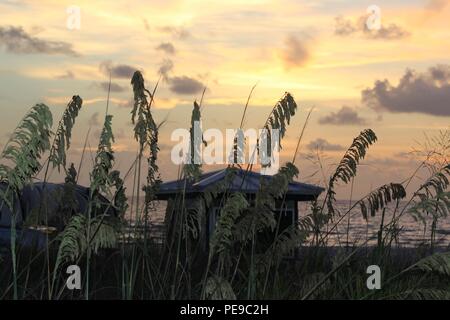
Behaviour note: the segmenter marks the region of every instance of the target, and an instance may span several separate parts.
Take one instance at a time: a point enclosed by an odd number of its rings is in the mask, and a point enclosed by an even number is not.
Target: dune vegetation
[[[158,165],[158,132],[160,126],[152,116],[152,107],[157,88],[147,89],[141,72],[135,72],[131,81],[134,97],[131,115],[139,151],[133,164],[126,173],[115,170],[113,119],[107,110],[91,173],[86,212],[76,212],[74,191],[81,166],[77,168],[66,159],[66,151],[70,148],[73,128],[83,103],[79,96],[74,96],[54,129],[51,111],[45,104],[36,104],[19,124],[1,154],[0,177],[6,188],[0,190],[1,204],[12,212],[9,245],[0,251],[0,299],[408,299],[444,299],[450,297],[450,251],[433,252],[433,234],[428,247],[399,252],[395,243],[400,231],[399,220],[403,215],[412,214],[419,222],[430,216],[435,222],[448,216],[450,205],[449,181],[450,163],[444,163],[430,171],[430,177],[409,197],[405,190],[410,178],[401,183],[389,183],[377,188],[344,211],[336,205],[336,186],[351,183],[357,173],[359,163],[377,140],[376,134],[370,129],[363,130],[352,142],[328,180],[324,193],[309,204],[311,211],[300,217],[297,224],[275,234],[270,244],[262,250],[258,247],[257,235],[267,229],[277,230],[278,222],[273,213],[276,203],[284,202],[288,184],[298,176],[299,170],[295,164],[298,150],[292,156],[292,161],[283,165],[269,184],[262,181],[259,192],[251,203],[242,192],[230,192],[228,183],[239,165],[228,165],[227,178],[208,190],[189,209],[184,205],[185,197],[183,192],[167,205],[166,221],[170,221],[163,243],[156,241],[148,225],[159,204],[155,194],[161,182]],[[63,190],[53,197],[62,203],[57,217],[50,215],[45,197],[35,212],[16,228],[16,200],[24,187],[33,183],[39,173],[44,172],[43,187],[47,184],[49,170],[59,170],[66,175]],[[356,207],[364,218],[377,215],[383,216],[378,232],[356,245],[329,246],[329,237],[338,224],[346,220]],[[276,104],[261,128],[279,129],[282,138],[298,108],[292,95],[286,92]],[[222,205],[219,219],[206,251],[198,240],[205,231],[202,221],[210,204],[219,199]],[[20,242],[19,229],[42,226],[48,240],[44,248],[25,246]],[[66,267],[75,264],[81,267],[82,273],[82,290],[68,290]],[[381,266],[382,286],[380,290],[368,290],[366,268],[371,265]],[[202,172],[202,165],[186,164],[180,170],[180,178],[195,181]],[[201,118],[201,103],[194,102],[191,123]],[[134,179],[132,197],[128,199],[124,184],[126,179]],[[388,205],[394,208],[394,214],[384,219],[385,210]],[[299,253],[297,259],[286,258],[294,249]],[[376,246],[368,246],[368,241],[376,239]],[[241,169],[252,170],[251,164]],[[64,222],[55,225],[55,218]]]

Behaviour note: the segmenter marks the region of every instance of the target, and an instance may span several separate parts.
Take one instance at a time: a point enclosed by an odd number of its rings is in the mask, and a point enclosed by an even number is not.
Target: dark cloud
[[[26,6],[26,5],[23,1],[17,0],[5,0],[1,2],[3,3],[1,4],[7,5],[21,7]]]
[[[449,0],[429,0],[426,5],[426,9],[434,11],[438,11],[441,10],[447,6],[450,2]]]
[[[112,82],[110,87],[110,91],[113,92],[122,92],[126,90],[127,89],[123,87],[118,84]],[[103,90],[107,92],[109,89],[109,82],[100,82],[102,83],[97,83],[97,86]]]
[[[366,35],[371,38],[376,39],[382,39],[391,40],[404,38],[409,36],[410,34],[409,32],[403,29],[399,26],[393,23],[390,24],[386,26],[382,25],[380,29],[375,31],[369,30],[366,27],[364,30]]]
[[[357,27],[351,20],[347,19],[346,20],[343,16],[339,16],[335,18],[335,28],[334,33],[337,35],[341,36],[345,36],[350,35],[358,31]]]
[[[431,75],[431,78],[441,84],[448,82],[450,78],[450,66],[448,65],[438,65],[429,68],[429,71]]]
[[[165,26],[163,26],[158,28],[159,31],[170,34],[174,37],[178,38],[179,39],[186,39],[190,37],[191,36],[190,32],[183,27]]]
[[[168,78],[168,81],[170,88],[171,91],[178,94],[196,94],[202,92],[204,85],[199,81],[193,78],[192,78],[185,76],[182,76],[178,77],[174,77]]]
[[[397,86],[392,85],[388,79],[376,81],[373,87],[362,91],[362,102],[375,110],[382,111],[410,113],[415,112],[440,116],[450,116],[450,65],[438,65],[430,68],[425,73],[418,73],[413,70],[407,70],[400,80]]]
[[[171,54],[171,55],[175,54],[176,51],[174,45],[172,43],[168,42],[164,42],[157,46],[156,49],[165,52],[167,54]]]
[[[16,27],[12,26],[4,27],[0,26],[0,46],[3,46],[7,52],[18,54],[60,54],[72,56],[79,56],[79,54],[73,49],[72,44],[61,41],[51,41],[38,38],[29,34],[21,27]]]
[[[99,117],[99,113],[97,112],[95,113],[94,113],[91,117],[88,122],[88,125],[94,127],[100,126]]]
[[[343,106],[339,111],[330,113],[330,114],[319,119],[319,124],[345,125],[363,125],[367,124],[367,120],[359,116],[356,110],[346,106]]]
[[[367,16],[361,16],[354,23],[351,19],[347,19],[342,16],[335,17],[335,34],[339,36],[362,35],[368,38],[375,39],[380,39],[391,40],[405,38],[411,34],[405,30],[401,27],[394,23],[385,24],[382,19],[382,24],[380,29],[376,30],[369,30],[366,24]]]
[[[309,51],[304,40],[301,40],[293,35],[291,35],[286,38],[284,42],[285,46],[281,54],[284,63],[287,68],[292,67],[298,67],[302,66],[306,63],[310,56]]]
[[[310,150],[314,150],[319,149],[325,151],[341,151],[345,149],[344,147],[338,144],[333,144],[322,138],[317,138],[317,139],[310,142],[306,147]]]
[[[159,71],[164,80],[168,80],[169,78],[169,74],[173,69],[174,65],[172,60],[168,59],[165,59],[160,66]]]
[[[202,82],[194,78],[186,76],[171,76],[170,74],[173,70],[174,66],[173,61],[169,59],[165,59],[160,66],[159,71],[162,77],[168,84],[171,91],[177,94],[194,94],[202,92],[204,86]]]
[[[121,64],[114,65],[111,61],[105,61],[100,64],[99,68],[102,73],[104,73],[107,77],[111,72],[111,76],[114,78],[122,78],[131,79],[134,72],[139,69],[137,68],[129,65]]]
[[[71,71],[69,70],[67,71],[63,74],[57,76],[56,78],[59,79],[74,79],[75,77],[74,73]]]

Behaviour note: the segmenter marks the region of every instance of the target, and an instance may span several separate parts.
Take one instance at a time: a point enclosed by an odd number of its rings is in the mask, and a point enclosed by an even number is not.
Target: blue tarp
[[[21,246],[29,247],[46,248],[47,238],[46,234],[37,230],[29,229],[28,228],[22,229],[16,228],[16,241],[21,244]],[[5,247],[9,247],[11,243],[11,228],[6,228],[0,227],[0,246]]]
[[[48,221],[50,226],[54,226],[61,231],[72,214],[87,214],[89,198],[89,188],[77,185],[73,186],[71,190],[70,199],[75,201],[70,205],[69,210],[65,210],[68,205],[67,201],[62,198],[64,191],[65,184],[45,183],[38,182],[24,187],[14,199],[13,204],[16,219],[15,220],[18,241],[23,245],[27,246],[35,243],[40,247],[44,245],[47,237],[44,232],[28,228],[23,224],[31,214],[37,212],[36,225],[40,226],[45,225],[44,216]],[[10,244],[10,237],[12,217],[12,213],[8,205],[0,197],[0,244]],[[109,201],[100,195],[98,197],[101,203],[101,207],[98,211],[103,213],[108,208],[107,214],[116,216],[115,210],[109,205]],[[8,186],[6,183],[0,183],[0,190],[5,192]],[[64,213],[68,211],[69,217],[63,217]],[[45,203],[45,209],[42,207]]]

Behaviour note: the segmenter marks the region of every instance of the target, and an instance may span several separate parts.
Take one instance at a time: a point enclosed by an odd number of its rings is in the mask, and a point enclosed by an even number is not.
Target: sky
[[[171,163],[170,152],[176,143],[169,138],[176,128],[189,128],[193,101],[200,100],[206,86],[202,112],[203,128],[231,129],[238,128],[249,92],[255,84],[243,128],[261,128],[271,109],[286,91],[293,95],[299,107],[282,142],[281,162],[291,160],[308,112],[313,109],[302,139],[296,163],[300,171],[299,181],[323,184],[355,137],[365,128],[372,128],[379,138],[361,164],[352,195],[357,198],[386,183],[405,181],[415,170],[422,160],[414,150],[423,148],[427,137],[433,137],[450,127],[450,0],[347,1],[343,0],[309,1],[292,0],[206,1],[162,1],[0,0],[0,148],[4,146],[14,128],[30,107],[37,103],[45,103],[52,109],[56,123],[73,94],[80,95],[85,103],[74,129],[69,161],[79,164],[86,136],[89,151],[94,154],[105,115],[109,74],[112,78],[109,113],[113,115],[116,159],[115,167],[126,173],[138,152],[131,123],[132,91],[130,80],[135,69],[142,71],[148,88],[152,89],[161,76],[153,108],[154,119],[161,124],[159,163],[163,180],[174,179],[179,169]],[[80,174],[81,183],[87,184],[92,156],[89,155]],[[379,26],[368,27],[374,17],[367,9],[374,4],[379,10]],[[412,191],[426,176],[427,172],[421,172],[408,186]],[[338,197],[348,199],[348,186],[339,188]],[[58,172],[52,172],[52,180],[62,180]],[[218,166],[203,166],[204,171],[214,170]]]

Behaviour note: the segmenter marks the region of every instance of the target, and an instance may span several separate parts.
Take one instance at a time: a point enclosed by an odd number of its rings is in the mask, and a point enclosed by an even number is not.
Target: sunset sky
[[[110,70],[112,75],[110,107],[116,138],[117,168],[123,172],[127,171],[137,151],[130,120],[132,92],[130,81],[133,70],[142,70],[148,88],[152,89],[161,74],[162,79],[156,95],[154,114],[157,123],[167,119],[160,133],[161,148],[160,163],[162,176],[165,180],[177,177],[177,167],[171,164],[170,151],[175,142],[170,142],[170,133],[177,128],[189,128],[193,101],[201,98],[203,87],[207,87],[202,115],[204,128],[237,128],[250,90],[256,84],[250,103],[244,128],[260,128],[277,100],[288,90],[299,104],[299,111],[288,128],[281,155],[284,161],[291,160],[302,127],[309,109],[315,107],[302,140],[301,155],[297,162],[300,170],[300,181],[321,183],[323,175],[318,171],[318,165],[308,159],[308,154],[314,153],[317,145],[321,146],[324,174],[329,174],[354,138],[363,129],[372,128],[380,139],[369,152],[355,181],[355,197],[366,194],[370,189],[388,182],[401,182],[413,173],[420,160],[408,153],[423,141],[425,134],[431,136],[450,127],[450,1],[440,0],[349,1],[345,0],[310,1],[290,0],[208,1],[126,1],[0,0],[0,147],[4,146],[8,137],[27,110],[36,103],[44,102],[52,109],[56,123],[72,95],[79,94],[85,102],[76,124],[69,161],[79,163],[86,133],[90,127],[89,147],[95,150],[105,111]],[[381,30],[368,30],[365,23],[369,5],[377,5],[381,10]],[[68,19],[74,18],[69,6],[80,8],[80,29],[68,27]],[[90,158],[81,174],[81,181],[87,184]],[[420,179],[414,179],[411,188],[420,183]],[[205,172],[214,169],[204,165]]]

